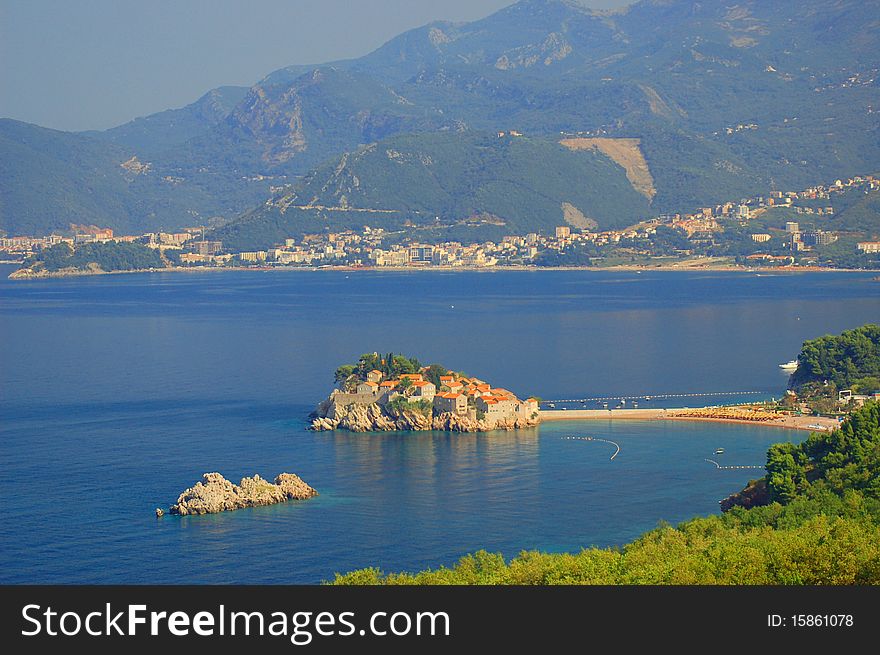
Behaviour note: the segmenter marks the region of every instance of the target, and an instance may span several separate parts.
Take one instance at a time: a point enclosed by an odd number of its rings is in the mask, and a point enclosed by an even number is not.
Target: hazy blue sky
[[[222,85],[250,85],[273,70],[292,64],[309,64],[364,55],[402,31],[439,19],[462,21],[478,19],[512,3],[512,0],[5,0],[0,0],[0,115],[64,130],[103,129],[143,115],[190,103],[211,88]],[[628,4],[627,0],[582,0],[589,6],[606,8]]]

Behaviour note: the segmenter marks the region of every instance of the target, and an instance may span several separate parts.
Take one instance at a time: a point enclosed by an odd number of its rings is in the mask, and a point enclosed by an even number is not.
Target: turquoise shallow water
[[[523,549],[567,550],[626,542],[663,519],[672,522],[717,511],[717,502],[761,471],[719,471],[703,460],[724,446],[724,464],[760,464],[769,443],[805,434],[752,426],[651,422],[552,422],[534,430],[480,435],[311,433],[304,429],[306,412],[328,391],[333,367],[367,350],[404,351],[480,375],[519,393],[554,398],[750,390],[778,396],[786,383],[776,364],[794,357],[803,339],[880,319],[879,285],[865,274],[774,276],[587,272],[404,274],[318,272],[130,275],[27,283],[0,282],[0,487],[6,510],[0,529],[0,582],[193,583],[318,582],[340,571],[371,565],[397,571],[447,564],[478,547],[513,555]],[[169,504],[207,470],[233,477],[295,471],[322,493],[311,501],[204,517],[154,519],[152,508]],[[613,462],[611,445],[563,439],[587,434],[616,441],[622,450]]]

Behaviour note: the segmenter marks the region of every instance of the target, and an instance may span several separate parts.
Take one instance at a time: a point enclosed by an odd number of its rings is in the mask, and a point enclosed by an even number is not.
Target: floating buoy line
[[[583,437],[577,436],[567,436],[562,439],[569,440],[592,441],[599,442],[603,442],[615,446],[616,449],[614,453],[611,455],[610,460],[611,461],[619,454],[621,449],[619,444],[613,441],[601,438],[588,436]]]

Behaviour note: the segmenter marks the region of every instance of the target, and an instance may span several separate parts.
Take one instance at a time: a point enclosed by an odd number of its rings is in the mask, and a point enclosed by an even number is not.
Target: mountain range
[[[364,226],[417,229],[425,239],[544,231],[566,221],[576,226],[621,227],[662,212],[681,211],[776,190],[797,189],[842,177],[880,171],[880,2],[851,0],[643,0],[619,11],[594,11],[573,0],[522,0],[481,20],[462,24],[439,22],[406,32],[364,57],[312,67],[294,66],[276,70],[249,88],[222,86],[186,107],[155,114],[106,131],[70,134],[6,119],[0,120],[0,228],[10,234],[44,233],[78,223],[105,225],[123,231],[168,229],[197,224],[212,225],[218,238],[241,247],[258,247],[307,232]]]

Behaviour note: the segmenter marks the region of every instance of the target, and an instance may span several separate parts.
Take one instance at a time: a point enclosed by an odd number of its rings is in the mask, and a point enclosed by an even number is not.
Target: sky
[[[273,70],[294,64],[313,64],[364,55],[403,31],[437,20],[470,21],[484,17],[509,4],[513,0],[79,0],[0,0],[0,116],[63,130],[105,129],[144,115],[189,104],[210,89],[224,85],[251,85]],[[627,0],[581,0],[588,6],[603,8],[627,5]]]

